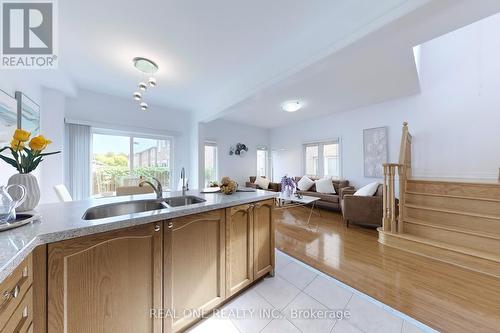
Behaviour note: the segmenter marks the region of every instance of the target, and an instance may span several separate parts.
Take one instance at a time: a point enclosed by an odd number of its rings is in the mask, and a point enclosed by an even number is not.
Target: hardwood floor
[[[321,217],[313,214],[310,228],[305,226],[309,211],[303,208],[276,210],[276,247],[286,253],[408,315],[437,330],[444,332],[500,332],[500,279],[474,272],[441,262],[384,246],[378,243],[376,230],[352,226],[346,228],[342,221],[340,214],[321,210]]]

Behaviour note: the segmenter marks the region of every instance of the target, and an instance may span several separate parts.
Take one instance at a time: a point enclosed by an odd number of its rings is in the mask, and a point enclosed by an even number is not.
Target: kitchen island
[[[16,297],[10,297],[14,314],[21,304],[28,310],[30,303],[24,299],[32,296],[31,311],[20,311],[19,323],[36,332],[107,332],[112,331],[129,332],[178,332],[187,328],[218,306],[265,275],[274,273],[274,232],[272,215],[276,193],[258,190],[254,192],[238,192],[229,196],[218,193],[205,194],[190,190],[187,195],[198,197],[206,201],[184,206],[172,207],[90,220],[83,220],[84,212],[97,206],[135,201],[155,200],[153,194],[99,199],[42,205],[38,209],[42,221],[0,233],[0,285],[7,290],[16,290]],[[8,326],[15,314],[7,315],[0,312],[0,330]],[[178,192],[170,192],[165,197],[180,196]]]

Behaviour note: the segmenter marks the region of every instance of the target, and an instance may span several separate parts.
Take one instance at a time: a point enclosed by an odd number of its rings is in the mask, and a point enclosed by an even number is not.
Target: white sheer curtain
[[[67,177],[66,182],[68,189],[74,200],[82,200],[90,197],[90,167],[91,133],[91,127],[86,125],[66,123],[65,127],[66,145],[65,151],[67,172],[66,173]]]

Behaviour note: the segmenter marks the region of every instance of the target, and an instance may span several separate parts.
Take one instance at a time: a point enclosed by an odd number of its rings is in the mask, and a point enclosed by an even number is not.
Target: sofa
[[[349,180],[332,180],[333,186],[335,190],[336,194],[328,193],[319,193],[316,191],[316,187],[314,184],[309,190],[305,191],[297,190],[297,193],[307,196],[318,197],[321,199],[315,203],[316,206],[322,208],[332,210],[341,211],[341,206],[340,199],[345,190],[349,190],[354,191],[353,187],[349,186]],[[296,183],[303,177],[294,177]],[[312,180],[316,180],[320,178],[308,177]]]
[[[245,184],[246,187],[258,189],[262,189],[256,183],[255,185],[256,176],[250,176],[248,181]],[[281,190],[281,184],[279,183],[275,183],[271,182],[270,184],[269,182],[269,186],[267,189],[263,189],[266,190],[276,192],[280,192]]]
[[[383,211],[383,186],[381,183],[377,189],[376,193],[372,196],[354,196],[355,190],[347,190],[342,193],[341,202],[343,219],[348,227],[350,223],[371,227],[378,227],[382,225]]]

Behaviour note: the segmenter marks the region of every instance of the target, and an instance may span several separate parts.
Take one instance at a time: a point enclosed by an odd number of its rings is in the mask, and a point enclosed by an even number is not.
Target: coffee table
[[[276,203],[277,207],[274,209],[285,209],[297,207],[305,207],[307,205],[311,204],[311,208],[306,225],[309,227],[312,214],[313,214],[316,202],[320,200],[320,198],[316,197],[302,195],[300,198],[294,195],[288,197],[281,194],[276,198]],[[320,215],[319,212],[316,214]]]

